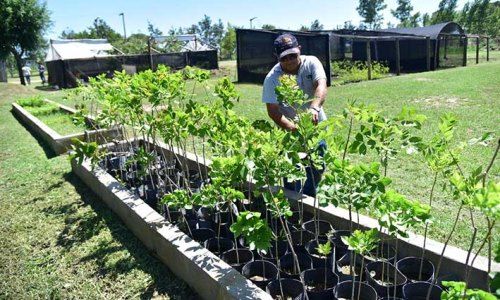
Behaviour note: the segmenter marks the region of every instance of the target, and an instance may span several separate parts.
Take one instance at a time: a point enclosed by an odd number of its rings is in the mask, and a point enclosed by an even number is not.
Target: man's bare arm
[[[318,81],[314,82],[314,88],[315,92],[314,93],[314,97],[311,103],[311,106],[314,107],[318,108],[322,107],[325,101],[327,94],[327,86],[326,79],[319,79]]]
[[[267,111],[270,118],[279,126],[284,129],[292,131],[296,130],[296,125],[291,121],[284,116],[280,111],[279,104],[271,103],[266,103]]]

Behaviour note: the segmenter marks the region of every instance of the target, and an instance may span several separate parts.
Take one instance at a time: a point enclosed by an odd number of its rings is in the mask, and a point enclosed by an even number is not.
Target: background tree
[[[162,36],[163,34],[163,33],[159,28],[155,27],[152,23],[148,21],[148,29],[147,27],[150,36]]]
[[[324,26],[320,23],[318,19],[315,20],[311,23],[310,30],[323,30]]]
[[[472,2],[467,2],[460,13],[458,19],[458,21],[462,27],[463,26],[466,31],[470,33],[485,34],[488,24],[488,20],[490,1],[488,0],[475,0]]]
[[[424,13],[422,16],[421,21],[422,19],[422,26],[427,26],[431,25],[431,17],[428,13]]]
[[[265,24],[260,27],[264,30],[273,30],[277,28],[273,25],[271,24]]]
[[[60,37],[64,39],[107,39],[109,43],[113,44],[115,42],[119,40],[123,40],[122,36],[108,25],[104,20],[100,18],[96,18],[93,23],[93,25],[84,30],[80,32],[76,32],[70,29],[65,30],[61,33]]]
[[[457,5],[457,1],[459,0],[441,0],[438,7],[438,10],[432,14],[431,20],[431,24],[437,24],[446,22],[453,21],[456,19],[457,15],[456,11]]]
[[[368,24],[369,28],[374,29],[380,28],[381,23],[384,17],[379,13],[387,7],[383,0],[359,0],[359,4],[357,8],[356,8],[359,14],[363,19],[364,23]]]
[[[411,4],[411,0],[399,0],[397,1],[398,5],[395,10],[391,10],[391,14],[401,22],[399,23],[404,23],[409,21],[411,16],[411,13],[413,9],[413,7]]]
[[[147,53],[148,49],[147,47],[147,43],[149,36],[145,34],[139,33],[135,33],[128,36],[126,40],[121,39],[116,41],[111,45],[118,49],[125,54],[140,54]]]
[[[197,27],[190,26],[195,29],[195,33],[199,34],[204,41],[211,46],[219,48],[222,39],[224,35],[224,26],[220,18],[217,23],[212,24],[211,18],[205,14],[203,18],[200,22],[199,20]]]
[[[224,59],[234,59],[236,50],[236,28],[229,23],[227,25],[227,30],[221,42],[220,49],[221,49],[220,54],[221,58]]]
[[[43,35],[51,24],[48,10],[45,2],[40,2],[36,0],[0,0],[0,34],[0,59],[6,59],[9,53],[12,54],[15,60],[21,84],[25,85],[24,77],[22,73],[23,57],[28,56],[40,49],[44,44]]]

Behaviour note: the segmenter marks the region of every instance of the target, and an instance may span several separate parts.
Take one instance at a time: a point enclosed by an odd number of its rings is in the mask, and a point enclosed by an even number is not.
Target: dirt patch
[[[432,81],[432,80],[428,78],[423,78],[419,77],[414,79],[417,81],[422,82],[428,82]]]
[[[463,98],[454,97],[434,96],[433,96],[425,98],[412,100],[415,103],[420,103],[425,105],[429,107],[442,107],[453,108],[458,107],[468,102],[470,100]]]

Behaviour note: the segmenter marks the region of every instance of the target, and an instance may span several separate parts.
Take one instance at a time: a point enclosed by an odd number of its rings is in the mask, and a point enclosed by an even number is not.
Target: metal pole
[[[249,19],[250,23],[250,29],[252,29],[252,21],[258,17],[253,17]]]
[[[399,39],[397,38],[395,39],[396,55],[396,72],[399,77],[400,74],[400,48]]]
[[[479,37],[480,36],[476,37],[476,64],[480,63],[479,62]]]
[[[434,58],[434,70],[437,70],[438,66],[439,58],[439,49],[440,37],[439,34],[435,41]]]
[[[427,71],[430,71],[431,69],[431,61],[430,63],[431,49],[430,38],[428,35],[426,38],[426,55]]]
[[[486,37],[486,60],[489,61],[489,37],[490,36]]]
[[[126,41],[126,32],[125,23],[124,14],[123,12],[118,15],[122,16],[122,21],[124,34],[124,38]]]
[[[369,39],[366,43],[366,53],[367,57],[368,75],[368,80],[371,80],[372,78],[372,71],[371,56],[370,41]]]

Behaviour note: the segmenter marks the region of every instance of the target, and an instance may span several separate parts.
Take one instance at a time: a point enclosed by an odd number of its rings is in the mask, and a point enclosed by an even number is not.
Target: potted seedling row
[[[315,125],[305,106],[307,99],[292,76],[283,76],[276,91],[278,99],[297,109],[297,131],[286,132],[263,121],[251,122],[231,109],[239,97],[233,84],[226,78],[219,79],[212,90],[208,89],[209,73],[191,67],[179,72],[171,72],[167,67],[159,67],[157,71],[148,71],[131,76],[118,71],[112,79],[99,77],[80,89],[79,94],[102,123],[126,127],[124,140],[107,148],[98,147],[95,143],[75,141],[73,158],[81,163],[85,159],[105,170],[186,234],[232,266],[244,276],[277,299],[320,299],[331,296],[353,299],[367,299],[371,297],[402,297],[413,288],[405,286],[425,280],[431,294],[436,281],[432,265],[422,257],[406,258],[399,255],[398,238],[406,237],[409,231],[419,226],[428,226],[432,202],[432,190],[429,206],[409,199],[389,188],[391,181],[387,176],[388,161],[398,154],[400,146],[419,150],[429,162],[448,149],[446,143],[437,151],[437,141],[427,144],[415,134],[424,119],[407,108],[394,118],[382,117],[378,112],[352,103],[343,115]],[[499,187],[491,182],[476,189],[478,174],[465,187],[457,176],[449,178],[457,199],[467,194],[467,205],[481,208],[492,226],[482,243],[483,248],[492,233],[498,214],[491,205]],[[306,213],[303,201],[291,202],[285,195],[285,180],[303,184],[307,170],[325,168],[315,195],[312,214]],[[349,214],[349,230],[337,230],[336,225],[321,219],[319,208],[328,205],[347,207]],[[360,231],[358,227],[360,210],[372,210],[379,223],[378,230]],[[355,163],[348,155],[364,155],[368,150],[378,154],[379,162]],[[447,176],[456,163],[455,159],[435,168],[435,174]],[[340,138],[339,124],[348,127],[348,135]],[[202,89],[206,94],[202,100],[193,92]],[[481,178],[485,180],[491,165]],[[317,145],[327,144],[326,150]]]

